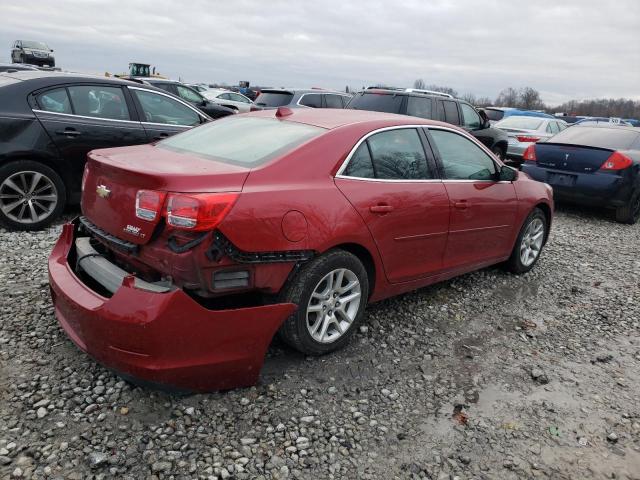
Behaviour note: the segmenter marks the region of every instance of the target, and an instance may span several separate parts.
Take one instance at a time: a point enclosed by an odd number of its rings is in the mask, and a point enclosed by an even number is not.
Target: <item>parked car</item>
[[[548,139],[555,135],[569,126],[561,120],[550,118],[544,118],[524,116],[511,116],[494,124],[494,127],[505,131],[509,137],[508,142],[507,157],[521,164],[524,152],[528,146],[539,141]]]
[[[335,108],[340,109],[345,107],[351,98],[348,93],[319,89],[262,89],[257,97],[254,104],[262,109],[274,109],[278,107],[285,106],[291,108]]]
[[[43,42],[24,40],[17,40],[12,44],[11,55],[11,59],[13,63],[19,63],[53,67],[55,66],[55,58],[53,54],[53,50]]]
[[[168,92],[185,100],[205,113],[210,117],[215,119],[220,118],[237,113],[237,111],[223,106],[210,101],[201,94],[190,87],[181,83],[181,82],[153,77],[134,77],[134,80],[150,85]]]
[[[151,86],[138,84],[119,79],[37,71],[25,71],[0,75],[0,223],[9,228],[21,230],[35,230],[45,227],[58,217],[66,204],[78,203],[80,199],[81,179],[87,153],[91,149],[147,143],[158,140],[210,120],[210,118],[187,102]]]
[[[255,383],[267,348],[277,330],[286,342],[305,354],[324,354],[344,346],[361,321],[367,304],[503,261],[513,273],[528,272],[539,259],[551,225],[553,206],[551,188],[500,163],[484,145],[461,129],[437,121],[373,112],[279,108],[226,118],[152,145],[92,151],[86,167],[81,217],[66,225],[49,259],[52,298],[60,324],[79,347],[115,371],[150,382],[188,390],[226,389]]]
[[[576,125],[561,132],[545,143],[532,144],[524,153],[525,163],[521,169],[534,179],[548,183],[552,186],[557,199],[586,205],[615,209],[616,221],[624,223],[635,224],[640,217],[640,131],[635,127],[616,126],[602,123],[595,125]]]
[[[34,66],[26,64],[12,63],[11,64],[5,63],[0,63],[0,73],[9,72],[14,72],[19,71],[30,70],[28,71],[39,70]]]
[[[205,98],[213,102],[241,113],[245,113],[250,111],[252,106],[254,105],[252,101],[244,95],[227,90],[219,89],[210,89],[202,93]]]
[[[586,117],[575,122],[574,125],[589,125],[602,124],[616,126],[633,126],[632,124],[623,120],[619,118],[601,117]]]
[[[501,159],[505,159],[508,143],[508,137],[505,132],[491,127],[487,118],[482,118],[481,114],[471,105],[448,94],[426,90],[410,89],[388,89],[370,88],[356,94],[347,106],[348,109],[368,110],[401,114],[430,119],[438,120],[462,127],[478,139],[497,156]]]
[[[483,107],[478,110],[483,110],[487,115],[490,120],[492,125],[501,120],[514,116],[522,116],[544,118],[554,118],[554,116],[543,112],[526,110],[510,107]]]

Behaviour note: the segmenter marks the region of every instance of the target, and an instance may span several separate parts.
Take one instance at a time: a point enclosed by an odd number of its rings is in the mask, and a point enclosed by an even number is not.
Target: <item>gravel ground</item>
[[[599,478],[640,479],[640,226],[621,226],[600,212],[562,208],[557,214],[551,239],[537,267],[525,276],[512,276],[494,267],[371,306],[365,322],[346,350],[320,358],[305,358],[275,342],[270,349],[260,384],[253,388],[204,395],[176,396],[132,386],[101,367],[74,347],[56,324],[47,290],[46,259],[61,227],[34,234],[0,232],[0,430],[0,478],[108,479],[220,479],[349,478],[503,479],[528,478],[575,479]]]

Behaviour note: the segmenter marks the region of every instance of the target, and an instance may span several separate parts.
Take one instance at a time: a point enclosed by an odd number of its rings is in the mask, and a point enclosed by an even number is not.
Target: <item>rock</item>
[[[88,456],[88,460],[90,467],[95,469],[107,464],[108,460],[108,454],[101,452],[91,452]]]
[[[310,446],[310,442],[308,438],[304,437],[298,437],[296,440],[296,448],[305,450],[309,448]]]
[[[41,407],[37,409],[36,414],[37,418],[41,419],[45,417],[46,416],[48,412],[46,411],[48,410],[43,407]]]
[[[531,370],[531,376],[533,380],[542,385],[548,384],[549,380],[547,376],[543,370],[539,368],[536,367]]]
[[[607,440],[612,443],[617,443],[619,439],[618,435],[614,432],[608,433]]]
[[[157,473],[162,472],[167,473],[171,471],[172,467],[172,463],[168,461],[158,461],[156,462],[155,462],[151,465],[151,469],[153,473]]]

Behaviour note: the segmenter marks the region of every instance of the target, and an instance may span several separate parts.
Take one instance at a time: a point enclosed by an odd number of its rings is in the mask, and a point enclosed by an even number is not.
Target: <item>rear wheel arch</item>
[[[365,247],[356,243],[346,243],[342,244],[336,245],[326,251],[337,249],[346,251],[356,256],[363,264],[367,273],[369,286],[369,296],[371,296],[375,288],[376,278],[376,266],[374,258],[370,251]]]

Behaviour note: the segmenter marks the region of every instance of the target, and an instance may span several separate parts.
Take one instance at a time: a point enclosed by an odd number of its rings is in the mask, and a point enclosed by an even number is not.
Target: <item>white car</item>
[[[217,89],[210,89],[200,93],[206,98],[213,102],[232,109],[236,110],[240,113],[245,113],[250,111],[253,103],[249,98],[241,94],[227,90]]]

